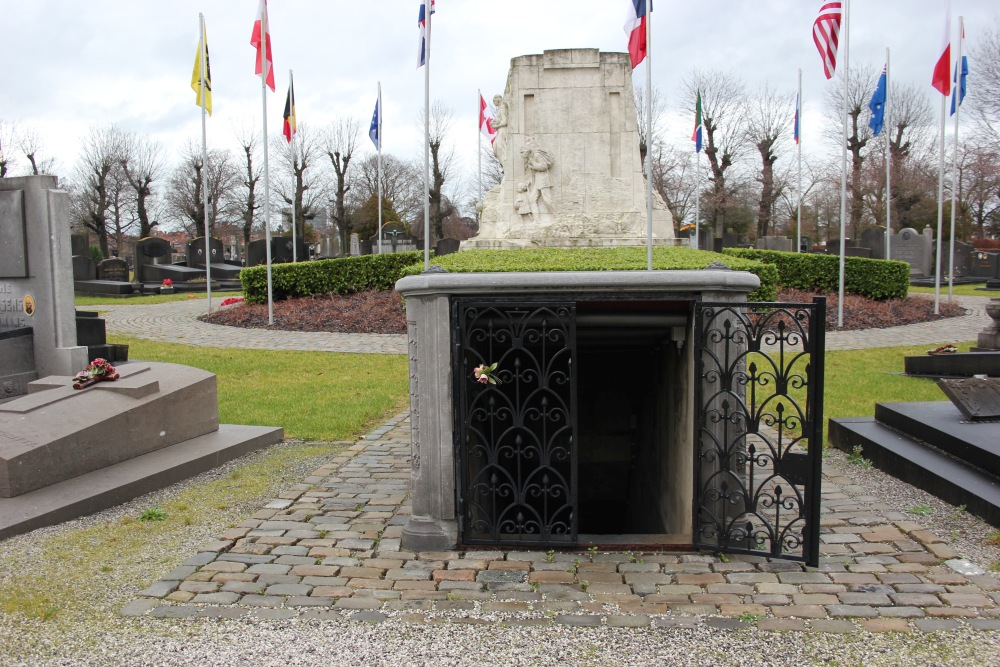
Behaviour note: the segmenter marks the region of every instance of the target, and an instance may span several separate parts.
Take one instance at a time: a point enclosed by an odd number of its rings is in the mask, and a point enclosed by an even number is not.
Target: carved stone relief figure
[[[493,100],[495,108],[495,117],[492,121],[491,125],[496,134],[495,138],[492,144],[495,155],[504,167],[508,144],[508,134],[509,106],[507,100],[500,94],[494,96]]]
[[[554,207],[552,197],[552,185],[549,171],[555,161],[547,151],[537,147],[532,139],[528,139],[522,147],[520,152],[524,164],[526,180],[526,201],[533,220],[537,222],[543,213],[554,213]]]

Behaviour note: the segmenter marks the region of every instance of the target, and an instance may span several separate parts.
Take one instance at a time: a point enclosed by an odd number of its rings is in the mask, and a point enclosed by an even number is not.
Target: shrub
[[[470,250],[435,258],[434,263],[451,272],[580,271],[641,270],[647,269],[647,252],[645,247],[620,247],[616,248],[555,248],[512,250]],[[685,247],[654,247],[653,268],[659,270],[701,270],[714,261],[720,261],[735,270],[745,270],[760,277],[761,286],[747,297],[753,301],[771,301],[776,298],[778,272],[774,266],[750,259],[696,250]],[[403,275],[416,275],[424,269],[421,263],[404,268]]]
[[[363,256],[272,265],[272,294],[274,300],[325,294],[338,294],[351,293],[367,289],[385,290],[392,289],[406,267],[421,261],[423,253],[417,252],[400,253]],[[250,304],[267,303],[267,283],[266,266],[260,265],[241,270],[240,278],[246,302]]]
[[[778,282],[782,287],[812,291],[835,292],[839,289],[839,256],[737,248],[727,248],[722,251],[727,256],[764,262],[775,267],[779,273]],[[851,257],[845,257],[845,293],[855,294],[877,300],[904,298],[908,295],[910,270],[907,262]]]

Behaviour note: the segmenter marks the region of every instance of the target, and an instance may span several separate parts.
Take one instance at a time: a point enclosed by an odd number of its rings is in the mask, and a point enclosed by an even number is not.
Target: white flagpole
[[[949,253],[949,286],[948,295],[949,301],[953,301],[954,262],[955,248],[955,238],[957,222],[956,217],[956,202],[958,186],[958,169],[957,162],[959,143],[959,124],[961,97],[960,85],[962,74],[962,69],[964,26],[964,17],[960,16],[958,21],[959,25],[959,35],[957,57],[955,68],[955,80],[953,84],[953,95],[955,100],[954,125],[954,147],[952,167],[951,229]]]
[[[204,239],[206,274],[207,310],[208,314],[212,313],[211,300],[211,265],[208,194],[207,179],[208,166],[207,157],[207,125],[206,121],[207,113],[206,59],[207,43],[204,17],[201,12],[199,15],[200,33],[199,41],[201,45],[200,52],[200,76],[202,123],[202,180],[204,224]]]
[[[264,204],[264,220],[266,248],[267,299],[268,305],[268,325],[274,325],[273,305],[272,262],[271,249],[269,181],[268,160],[268,146],[266,92],[267,87],[266,82],[269,64],[266,57],[267,45],[269,38],[266,17],[266,8],[262,2],[261,25],[261,40],[260,51],[263,135]]]
[[[647,251],[647,270],[652,270],[653,262],[652,231],[652,174],[651,167],[652,163],[651,156],[653,147],[652,122],[651,56],[651,26],[652,0],[646,0],[647,4],[646,13],[646,92],[647,148],[645,164],[646,178]]]
[[[381,85],[379,80],[378,87],[377,108],[378,112],[376,120],[378,141],[377,150],[377,159],[376,190],[378,201],[378,244],[379,254],[381,255],[383,251],[382,240],[383,236],[382,207],[381,147],[382,141],[382,115],[383,113],[381,95]]]
[[[431,32],[432,0],[424,0],[425,31],[424,52],[424,81],[425,85],[424,106],[424,206],[424,270],[429,269],[430,225],[429,180],[430,162],[429,139],[429,100],[430,78],[429,72]]]
[[[480,126],[477,130],[477,140],[478,188],[478,202],[482,202],[482,173],[481,150],[482,146],[481,135],[482,128]],[[477,89],[477,97],[476,104],[478,112],[479,124],[483,119],[483,112],[482,107],[483,99],[481,89]]]
[[[298,186],[296,172],[297,157],[294,148],[295,128],[292,126],[290,135],[289,146],[292,158],[293,180],[293,199],[291,209],[291,214],[293,263],[297,262],[297,248],[296,237],[297,233],[296,216],[296,202],[295,202]],[[293,91],[293,74],[291,68],[289,71],[289,102],[290,104],[289,111],[292,115],[290,121],[295,118]]]
[[[701,151],[697,151],[696,154],[695,197],[696,209],[695,214],[696,222],[695,220],[694,249],[700,249],[699,235],[700,221],[700,155]]]
[[[890,49],[886,47],[886,94],[883,112],[883,123],[885,133],[886,193],[886,219],[885,246],[885,259],[890,260],[890,247],[892,234],[891,229],[891,134],[892,128],[890,112],[890,78],[891,74],[890,65]]]
[[[796,117],[797,129],[797,149],[798,177],[797,192],[798,196],[797,211],[797,229],[796,252],[801,252],[802,245],[801,226],[802,198],[802,114],[802,69],[798,68],[798,84]]]
[[[946,95],[941,95],[941,112],[940,127],[939,162],[938,207],[936,244],[935,265],[935,284],[934,315],[939,314],[939,310],[941,275],[941,254],[943,219],[944,160],[946,121]]]
[[[843,318],[845,282],[846,227],[847,205],[847,160],[848,116],[849,56],[849,38],[850,4],[849,0],[843,0],[844,44],[843,72],[844,80],[843,117],[842,156],[841,199],[840,222],[840,245],[839,268],[838,309],[837,328],[843,328]]]

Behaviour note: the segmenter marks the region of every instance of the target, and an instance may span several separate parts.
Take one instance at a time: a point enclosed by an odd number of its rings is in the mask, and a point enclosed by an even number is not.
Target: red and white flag
[[[262,75],[266,84],[271,90],[275,92],[275,83],[268,21],[267,16],[267,5],[266,0],[261,0],[260,5],[254,25],[250,43],[256,50],[255,74]]]
[[[836,1],[834,2],[824,2],[813,25],[813,39],[823,61],[824,72],[827,79],[831,79],[835,74],[839,41],[839,37],[843,13],[842,2]]]
[[[936,89],[943,95],[948,96],[951,92],[951,59],[950,0],[946,0],[945,7],[946,7],[945,26],[940,54],[941,54],[935,64],[932,77],[932,86]]]
[[[647,54],[646,32],[647,10],[647,0],[629,0],[630,4],[629,11],[624,27],[624,31],[628,36],[628,51],[630,56],[632,68],[635,69],[645,58]]]
[[[492,144],[496,138],[496,132],[491,124],[494,119],[494,115],[488,105],[484,97],[480,93],[480,102],[479,125],[480,131]]]

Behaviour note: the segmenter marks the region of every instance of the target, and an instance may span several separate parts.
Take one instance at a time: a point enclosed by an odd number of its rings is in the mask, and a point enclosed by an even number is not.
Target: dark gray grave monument
[[[293,255],[292,250],[293,246],[291,237],[271,237],[271,258],[272,264],[283,263],[289,263],[293,261]],[[247,266],[254,266],[266,264],[266,239],[259,239],[250,242],[247,251]],[[301,261],[309,257],[305,241],[297,237],[297,258]]]
[[[966,379],[942,379],[937,382],[939,386],[945,394],[967,419],[974,421],[993,420],[1000,419],[1000,378],[970,378]]]
[[[970,260],[970,277],[989,280],[1000,278],[1000,253],[983,251],[976,251],[972,253]]]
[[[230,283],[239,281],[239,274],[242,267],[238,264],[227,263],[224,259],[224,247],[220,239],[209,238],[208,252],[210,256],[211,276],[213,283],[218,283],[224,287],[240,287]],[[187,246],[187,267],[199,269],[206,269],[206,252],[204,236],[190,241]]]
[[[878,259],[885,259],[885,231],[878,228],[868,228],[862,232],[861,236],[860,245],[869,249],[871,258]]]
[[[206,273],[204,269],[172,264],[172,249],[170,243],[164,239],[156,237],[148,237],[139,240],[135,245],[134,258],[134,265],[135,281],[144,284],[153,284],[158,288],[164,279],[170,278],[175,284],[184,283],[197,278],[204,278]]]
[[[129,283],[129,267],[127,262],[123,258],[114,257],[103,260],[97,267],[97,279],[103,281],[111,281]]]

